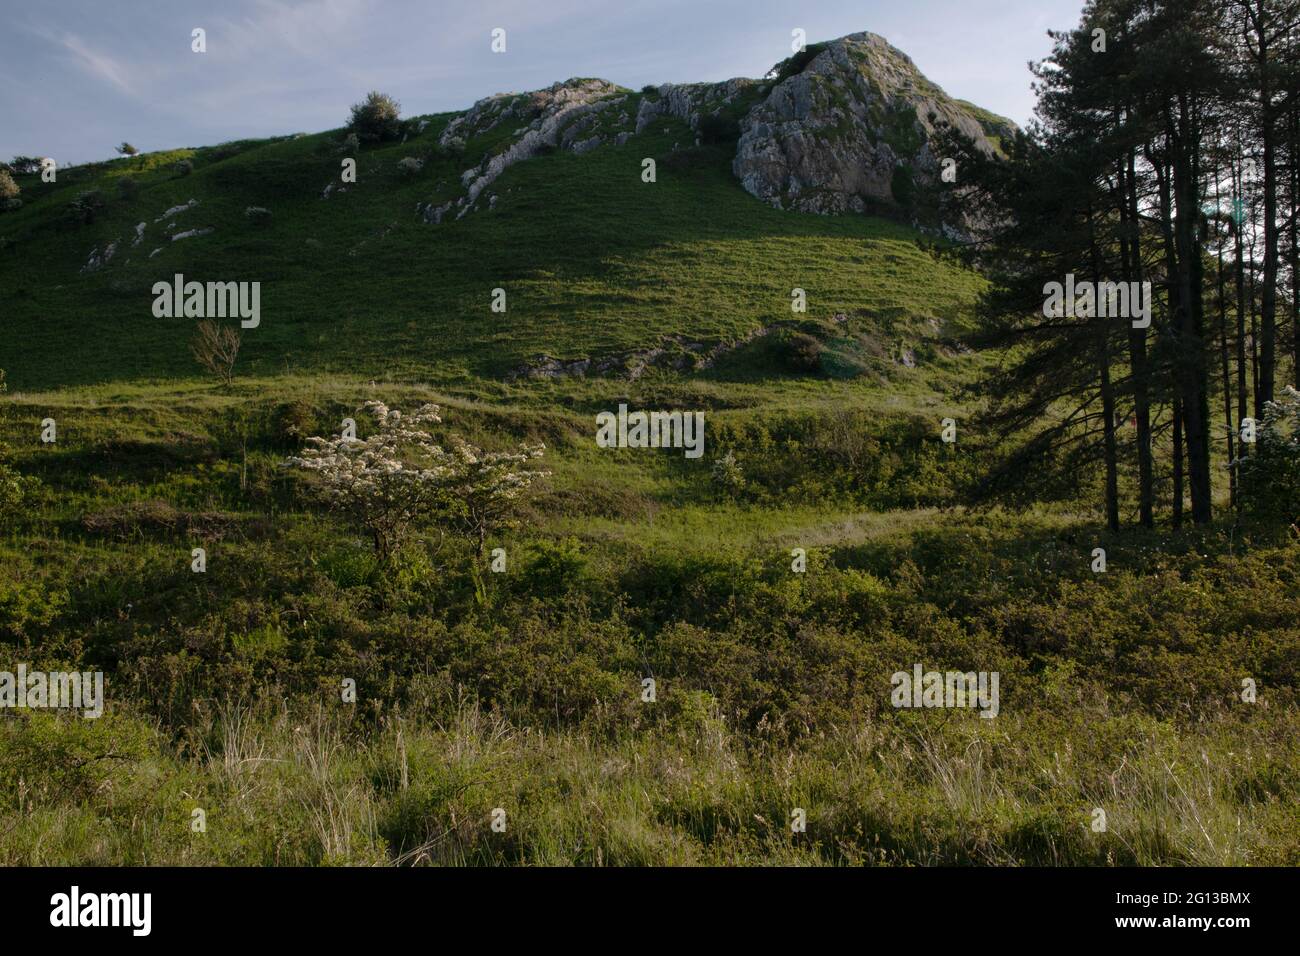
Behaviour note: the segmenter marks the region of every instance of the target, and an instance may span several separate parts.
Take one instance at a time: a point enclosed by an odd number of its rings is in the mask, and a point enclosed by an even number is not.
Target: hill
[[[289,370],[376,374],[509,376],[540,354],[569,361],[670,347],[677,353],[727,345],[791,316],[792,289],[805,289],[811,318],[853,313],[884,326],[903,318],[917,334],[934,339],[932,324],[953,323],[978,287],[977,279],[929,255],[916,217],[881,189],[881,177],[935,163],[925,146],[929,122],[916,109],[937,107],[956,120],[975,121],[917,74],[905,88],[898,74],[903,55],[866,34],[827,45],[785,79],[658,87],[637,94],[602,81],[572,80],[535,93],[492,96],[464,113],[411,118],[401,140],[359,148],[356,183],[341,182],[344,130],[172,151],[60,171],[56,184],[21,176],[24,206],[0,218],[0,305],[11,333],[3,358],[13,387],[24,388],[191,374],[189,323],[152,316],[152,285],[180,273],[200,281],[260,281],[263,323],[246,337],[240,369],[255,374]],[[804,178],[793,145],[838,131],[842,140],[816,153],[879,172],[872,180],[828,179],[818,187],[834,208],[872,209],[879,216],[828,217],[786,212],[757,203],[745,190],[779,199]],[[785,158],[779,172],[761,172],[756,157],[774,150]],[[489,310],[495,288],[507,290],[506,313]],[[900,354],[917,344],[900,335],[884,344]],[[646,157],[658,163],[655,183],[641,181]],[[266,221],[246,217],[249,206],[270,210]],[[822,210],[802,194],[786,205]]]
[[[408,118],[394,140],[350,146],[345,129],[176,150],[59,171],[56,183],[21,175],[23,205],[0,223],[0,573],[0,669],[104,671],[107,703],[99,720],[32,708],[0,718],[0,808],[0,864],[772,864],[1217,865],[1298,863],[1296,545],[1232,527],[1109,533],[1096,507],[1099,468],[1081,466],[1058,496],[1011,511],[969,512],[966,493],[986,470],[966,385],[1002,355],[969,352],[960,342],[985,281],[944,254],[953,229],[931,144],[938,123],[962,125],[994,154],[1011,124],[943,93],[879,37],[859,34],[807,48],[761,79],[628,90],[595,78],[484,99],[463,112]],[[546,472],[482,537],[464,532],[465,484],[382,557],[364,520],[321,499],[319,482],[287,462],[352,419],[363,442],[379,427],[361,412],[370,401],[407,412],[437,403],[436,441],[479,459],[542,442]],[[186,280],[261,283],[260,323],[244,333],[230,386],[203,373],[189,352],[194,319],[155,317],[153,285]],[[595,415],[621,406],[704,415],[703,454],[598,444]],[[893,703],[895,678],[917,669],[1000,677],[996,720],[966,706],[916,710]],[[1242,676],[1259,684],[1259,707],[1242,703]]]

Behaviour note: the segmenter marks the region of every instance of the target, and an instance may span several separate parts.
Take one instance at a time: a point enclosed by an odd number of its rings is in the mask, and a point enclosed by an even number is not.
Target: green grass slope
[[[424,223],[415,208],[461,194],[459,174],[512,135],[507,124],[469,142],[464,156],[451,157],[434,148],[445,114],[407,141],[360,150],[357,183],[322,200],[324,187],[340,180],[341,131],[136,157],[62,172],[56,185],[21,176],[25,207],[0,218],[0,307],[6,330],[0,360],[14,388],[27,390],[101,381],[192,376],[196,371],[187,347],[193,321],[153,317],[151,285],[179,273],[200,281],[261,281],[262,326],[247,333],[239,367],[244,373],[317,372],[450,380],[463,373],[500,378],[536,352],[570,359],[655,346],[670,334],[710,343],[724,342],[791,315],[791,289],[806,289],[811,317],[854,311],[883,319],[955,319],[974,296],[979,279],[931,256],[913,230],[880,219],[783,213],[747,195],[730,173],[727,147],[672,149],[694,136],[680,120],[664,119],[620,147],[610,143],[582,156],[559,151],[511,166],[490,188],[500,201],[440,226]],[[86,190],[99,190],[107,203],[91,225],[62,225],[62,208]],[[210,235],[171,242],[159,215],[193,198],[199,205],[175,216],[176,229],[212,228]],[[90,253],[119,239],[116,257],[99,271],[81,273]],[[243,215],[249,205],[271,209],[270,224],[256,225]],[[499,286],[507,291],[508,312],[490,312],[490,293]],[[658,158],[658,182],[641,182],[642,158]],[[397,164],[406,155],[426,160],[421,172],[408,176]],[[138,194],[124,199],[116,184],[127,176],[139,182]],[[194,173],[180,176],[172,164],[185,157]],[[141,244],[131,245],[139,222],[147,223]]]

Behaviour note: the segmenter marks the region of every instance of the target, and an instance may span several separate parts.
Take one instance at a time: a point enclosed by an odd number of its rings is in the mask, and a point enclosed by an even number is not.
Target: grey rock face
[[[195,237],[202,237],[212,233],[215,229],[210,228],[197,228],[181,232],[176,234],[171,237],[172,241],[178,241],[184,239]]]
[[[909,58],[876,34],[858,33],[818,46],[801,71],[780,81],[737,78],[719,83],[664,84],[633,101],[626,91],[602,79],[570,80],[533,93],[497,95],[480,100],[441,132],[438,143],[458,155],[469,142],[504,123],[513,131],[508,141],[461,174],[462,195],[440,204],[428,203],[416,210],[430,224],[459,219],[478,207],[479,196],[509,167],[558,148],[582,155],[609,143],[624,146],[636,135],[659,130],[670,120],[683,122],[696,134],[673,145],[673,151],[711,138],[705,120],[713,116],[727,123],[712,126],[713,140],[736,117],[740,132],[731,168],[747,192],[779,208],[821,213],[863,213],[886,205],[901,209],[918,227],[957,239],[970,233],[975,224],[966,220],[950,189],[938,189],[942,157],[936,155],[938,129],[949,125],[967,134],[990,156],[1016,131],[1013,123],[952,98],[922,75]],[[638,104],[634,116],[628,101]]]
[[[799,73],[774,85],[767,97],[744,117],[732,170],[749,193],[780,208],[822,213],[861,212],[872,202],[906,206],[907,198],[899,195],[898,169],[903,166],[906,185],[924,189],[937,183],[940,165],[931,148],[938,125],[947,122],[970,136],[990,155],[997,150],[996,137],[1012,135],[1013,126],[988,114],[977,114],[928,81],[905,55],[874,34],[860,32],[831,42]]]
[[[172,207],[165,211],[155,222],[161,222],[198,205],[198,200],[191,198],[187,203]]]
[[[98,271],[110,262],[118,249],[119,241],[115,240],[104,247],[102,252],[97,248],[92,250],[87,262],[80,270],[82,274]]]
[[[702,116],[714,113],[734,102],[738,95],[759,84],[756,80],[745,78],[735,78],[721,83],[664,84],[659,87],[655,98],[646,97],[641,100],[636,119],[635,132],[641,134],[658,118],[673,117],[683,120],[694,129],[698,128]]]
[[[623,104],[625,100],[615,85],[603,80],[570,80],[527,95],[499,94],[480,101],[465,114],[452,121],[440,137],[440,144],[447,148],[454,138],[481,135],[509,117],[532,118],[530,126],[504,151],[484,159],[479,165],[462,173],[462,182],[468,192],[459,202],[463,207],[461,214],[472,206],[484,189],[512,165],[535,156],[549,148],[570,146],[579,134],[592,125],[587,114]],[[594,147],[588,144],[583,151]]]
[[[431,203],[424,207],[423,212],[423,217],[426,222],[434,224],[439,224],[451,209],[455,208],[456,203],[450,200],[449,202],[436,206]]]

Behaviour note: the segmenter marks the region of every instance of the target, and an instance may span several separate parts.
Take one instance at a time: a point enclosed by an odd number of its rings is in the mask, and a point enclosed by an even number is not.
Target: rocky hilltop
[[[454,150],[509,123],[514,128],[504,145],[461,174],[462,196],[420,209],[430,223],[461,216],[476,208],[493,182],[510,166],[550,151],[567,150],[581,154],[610,143],[623,145],[664,117],[684,121],[695,138],[676,147],[725,144],[734,148],[733,171],[747,192],[779,208],[821,213],[859,213],[892,208],[919,222],[958,224],[942,210],[937,191],[941,157],[934,155],[935,132],[941,124],[952,124],[990,153],[998,152],[1002,140],[1014,134],[1014,123],[954,98],[929,81],[907,56],[878,35],[863,32],[812,46],[777,65],[765,80],[738,78],[719,83],[665,84],[635,93],[601,79],[572,79],[532,93],[495,95],[480,101],[449,124],[440,137],[440,147]]]
[[[808,50],[812,55],[801,70],[775,84],[766,97],[743,117],[733,170],[748,192],[779,207],[822,213],[864,212],[872,201],[903,206],[915,204],[921,192],[936,182],[940,167],[931,145],[938,125],[947,123],[963,132],[990,154],[998,150],[1001,139],[1013,135],[1013,123],[953,99],[922,75],[909,58],[876,34],[859,33]]]

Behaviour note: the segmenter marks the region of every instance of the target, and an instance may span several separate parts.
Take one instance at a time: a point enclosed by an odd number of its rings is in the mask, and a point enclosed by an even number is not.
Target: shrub
[[[90,190],[81,193],[65,207],[63,216],[66,223],[74,225],[86,225],[91,224],[95,221],[98,211],[104,207],[105,203],[102,193],[98,190]]]
[[[530,592],[539,597],[548,598],[560,597],[581,587],[589,578],[588,561],[584,549],[575,538],[570,537],[556,542],[543,541],[532,546],[533,557],[528,566],[524,577]]]
[[[8,460],[8,449],[0,443],[0,518],[8,523],[19,513],[25,501],[29,501],[40,488],[40,481],[33,477],[24,476],[11,466]]]
[[[30,576],[23,579],[0,576],[0,637],[22,639],[35,637],[62,613],[68,602],[67,592],[62,590],[49,590],[43,582]]]
[[[211,320],[204,319],[197,324],[195,334],[190,343],[191,351],[197,361],[203,368],[216,377],[228,388],[233,384],[233,369],[242,341],[242,333],[230,325],[221,325]]]
[[[361,141],[378,142],[396,138],[400,132],[400,104],[391,96],[372,90],[363,101],[352,106],[349,126],[357,135]]]
[[[1251,516],[1264,521],[1300,525],[1300,392],[1288,385],[1277,400],[1266,403],[1263,419],[1257,424],[1257,439],[1254,451],[1250,456],[1239,461],[1243,510]]]
[[[827,48],[827,44],[823,42],[807,45],[803,50],[780,62],[769,71],[768,77],[778,83],[801,73],[815,57]]]
[[[742,469],[729,449],[722,457],[715,459],[711,474],[711,480],[723,495],[733,498],[743,493],[747,484]]]
[[[175,165],[179,175],[182,176],[189,176],[193,171],[193,163],[189,160],[180,160]]]
[[[136,156],[139,152],[139,150],[131,144],[127,142],[123,142],[116,148],[116,152],[123,156],[128,157]]]
[[[16,199],[20,195],[21,190],[11,174],[6,170],[0,170],[0,200]]]
[[[38,157],[15,155],[9,165],[15,173],[22,175],[33,174],[40,171],[42,160]]]
[[[343,141],[342,150],[348,153],[356,153],[360,148],[360,142],[355,132],[349,132]]]
[[[522,464],[543,454],[543,446],[524,446],[517,452],[487,452],[455,437],[450,451],[442,449],[421,426],[441,422],[438,405],[426,404],[409,416],[372,399],[363,405],[377,423],[379,431],[365,440],[343,435],[308,439],[310,446],[300,456],[288,458],[285,463],[317,473],[326,499],[333,506],[350,513],[371,535],[377,557],[386,565],[418,522],[436,515],[447,520],[454,530],[474,543],[481,562],[489,533],[509,525],[516,502],[535,480],[549,473],[522,469]],[[486,596],[475,565],[475,586],[480,600]]]
[[[300,399],[282,403],[273,411],[271,437],[279,445],[300,446],[314,429],[317,416],[317,411],[309,402]]]
[[[230,158],[239,154],[242,150],[244,141],[232,141],[209,148],[206,152],[206,156],[212,161],[215,162]]]
[[[423,166],[423,162],[417,158],[408,156],[401,159],[397,164],[399,169],[406,175],[411,176],[419,172]]]
[[[132,200],[138,195],[139,189],[139,184],[136,178],[129,176],[125,176],[118,179],[117,186],[119,194],[121,198],[128,201]]]
[[[438,406],[428,403],[407,417],[377,401],[368,401],[364,407],[378,424],[378,432],[364,440],[344,435],[308,438],[310,446],[301,455],[288,458],[284,464],[314,472],[320,477],[322,497],[333,507],[349,514],[370,533],[376,556],[385,565],[416,524],[430,515],[442,504],[447,475],[441,464],[446,455],[421,426],[441,421]]]
[[[821,366],[822,345],[816,338],[805,333],[794,333],[784,341],[783,357],[787,367],[796,372],[814,372],[819,370]]]

